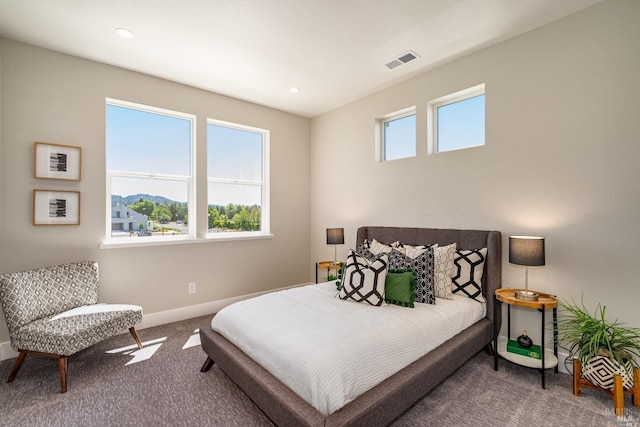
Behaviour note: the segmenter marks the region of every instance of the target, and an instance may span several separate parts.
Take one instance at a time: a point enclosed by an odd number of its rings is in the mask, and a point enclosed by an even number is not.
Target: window
[[[379,120],[381,128],[382,161],[387,161],[416,156],[416,122],[415,107],[398,112]]]
[[[429,152],[443,152],[485,145],[485,93],[484,84],[434,100],[428,103]]]
[[[195,116],[186,114],[107,98],[106,109],[106,121],[108,224],[107,234],[112,242],[131,242],[135,241],[195,237],[195,182],[193,177],[195,144]]]
[[[269,131],[220,121],[209,120],[207,126],[208,232],[209,237],[225,236],[231,233],[254,234],[269,234],[268,152],[269,140]]]

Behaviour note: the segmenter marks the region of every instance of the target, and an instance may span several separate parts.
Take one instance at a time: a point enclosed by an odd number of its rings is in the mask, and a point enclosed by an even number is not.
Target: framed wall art
[[[80,191],[74,191],[33,190],[33,225],[80,225]]]
[[[47,143],[41,142],[35,142],[35,178],[71,180],[79,181],[81,178],[81,147]]]

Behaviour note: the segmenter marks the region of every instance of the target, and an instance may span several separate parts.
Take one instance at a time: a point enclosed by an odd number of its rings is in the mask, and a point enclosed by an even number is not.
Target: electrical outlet
[[[188,293],[191,294],[195,294],[196,292],[196,284],[195,282],[192,282],[188,283]]]

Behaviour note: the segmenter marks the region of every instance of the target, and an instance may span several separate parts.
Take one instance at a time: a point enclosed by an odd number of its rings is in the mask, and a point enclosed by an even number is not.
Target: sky
[[[485,95],[481,95],[438,107],[438,144],[437,151],[442,152],[482,145],[485,143]],[[384,134],[385,144],[385,160],[392,160],[416,156],[416,114],[385,122]]]
[[[176,117],[107,104],[107,169],[130,172],[166,174],[177,176],[176,180],[164,180],[124,177],[114,177],[111,182],[111,193],[115,195],[149,194],[162,196],[178,202],[188,202],[188,182],[179,178],[190,175],[191,159],[190,146],[192,119]],[[263,134],[209,123],[207,127],[207,176],[214,178],[260,181],[263,175],[262,166]],[[230,203],[248,205],[261,204],[261,192],[259,187],[234,183],[211,183],[208,189],[208,204],[226,205]]]
[[[485,95],[478,96],[442,106],[438,108],[438,151],[440,152],[453,150],[481,145],[485,144]]]
[[[390,121],[384,123],[384,129],[385,151],[384,159],[388,161],[408,157],[414,157],[416,154],[416,117],[415,114],[407,116]]]

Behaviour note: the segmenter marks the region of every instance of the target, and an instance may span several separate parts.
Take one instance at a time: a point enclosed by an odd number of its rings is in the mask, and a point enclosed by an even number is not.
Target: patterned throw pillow
[[[454,243],[447,246],[434,248],[434,286],[435,296],[438,298],[449,299],[453,299],[452,292],[452,277],[454,273],[454,263],[457,243]]]
[[[365,302],[375,306],[380,306],[384,300],[385,282],[387,273],[388,261],[388,256],[384,254],[371,261],[352,250],[349,250],[339,297],[344,300],[351,299],[357,302]]]
[[[420,255],[413,259],[400,252],[394,248],[389,255],[389,264],[390,268],[410,269],[415,271],[417,275],[416,298],[416,302],[431,304],[436,304],[433,279],[434,277],[434,251],[433,247],[429,247]]]
[[[452,278],[453,294],[465,295],[480,302],[486,302],[482,293],[482,288],[481,283],[487,251],[487,247],[477,250],[469,250],[457,251],[455,261],[454,274]]]

